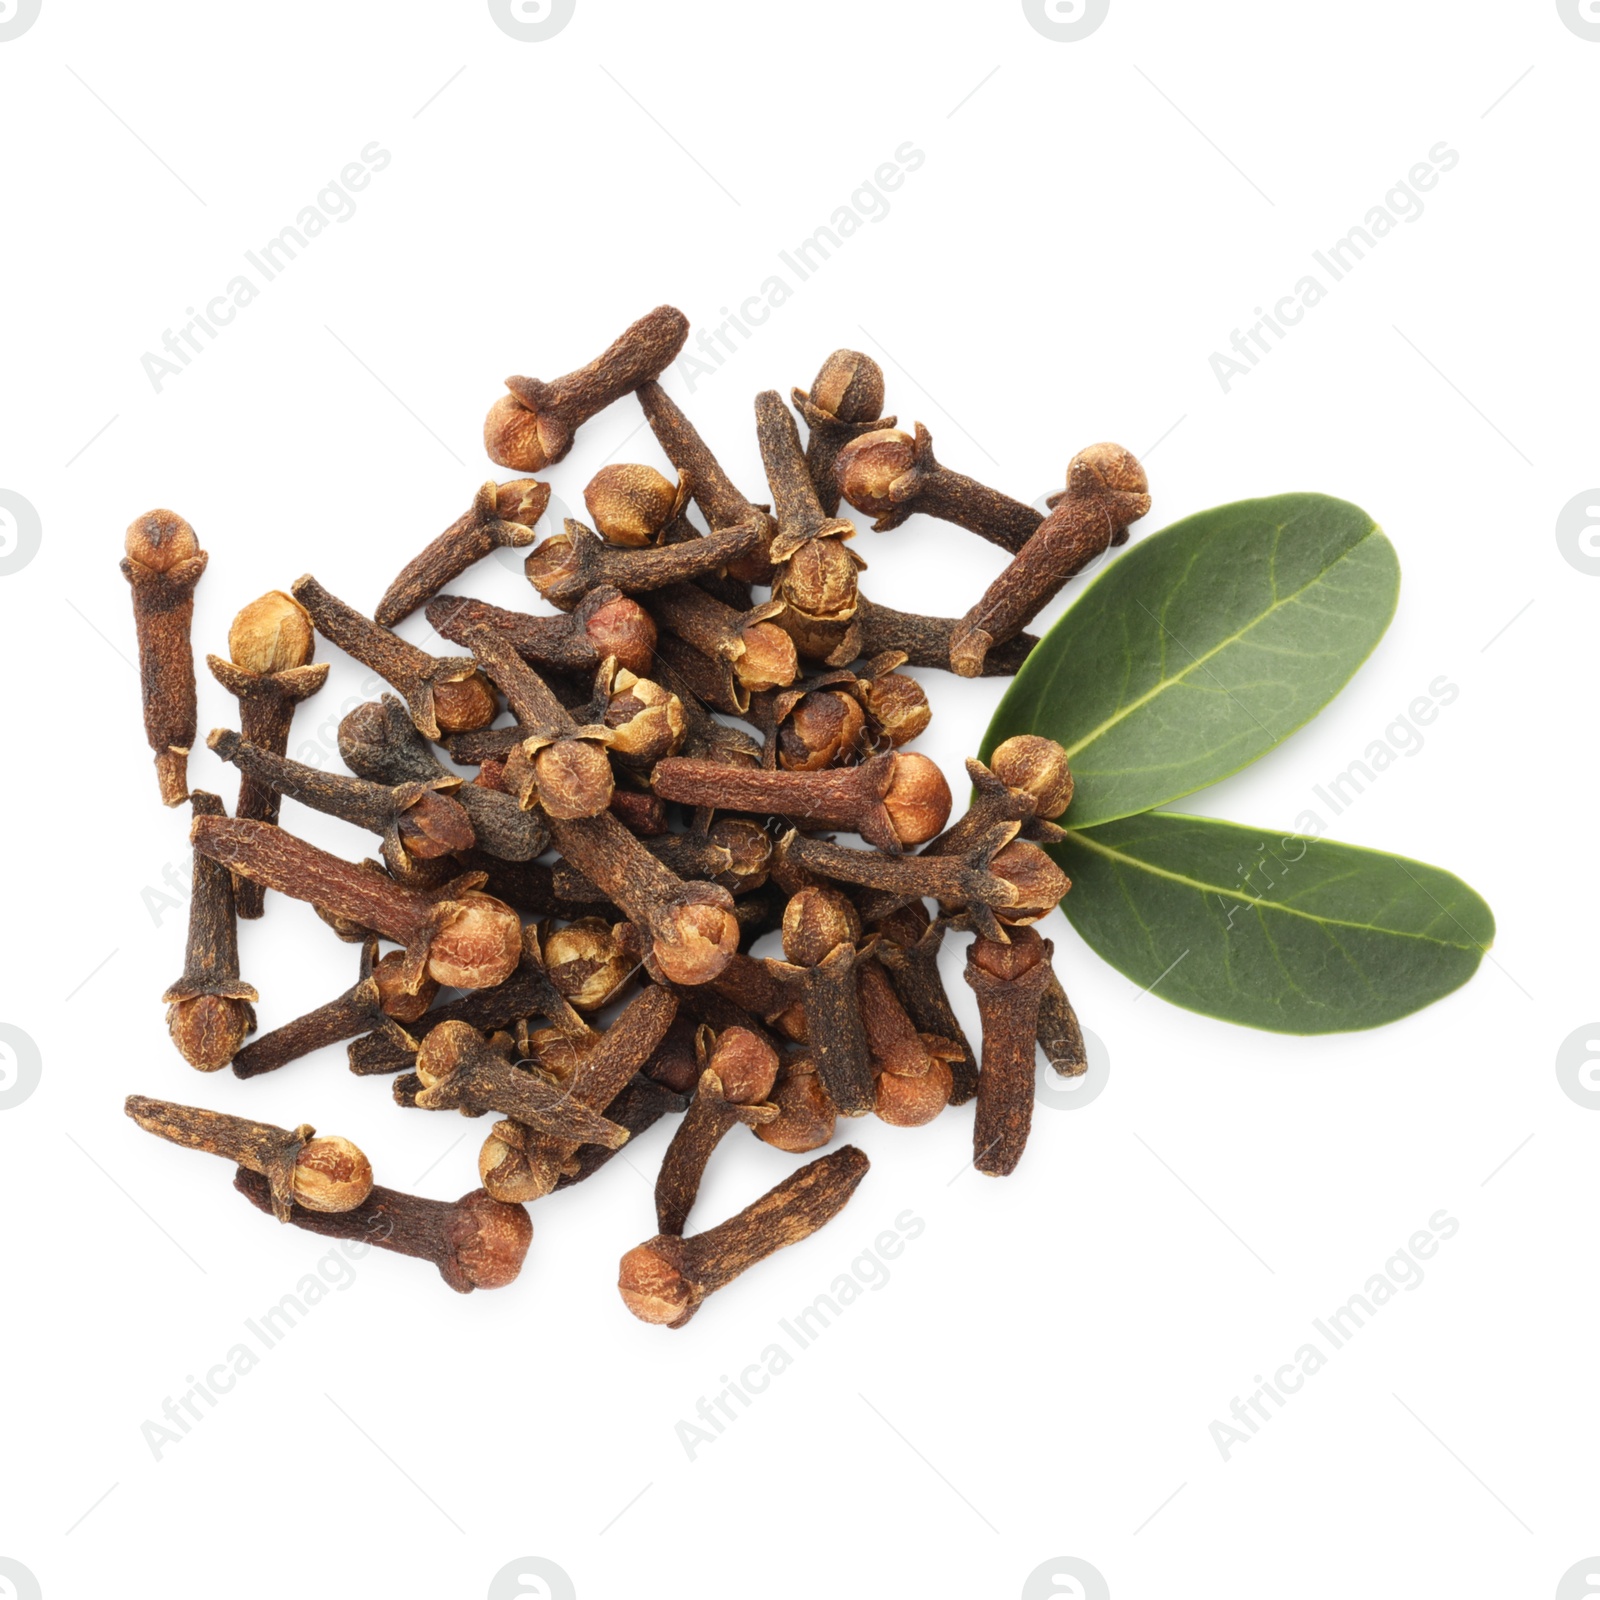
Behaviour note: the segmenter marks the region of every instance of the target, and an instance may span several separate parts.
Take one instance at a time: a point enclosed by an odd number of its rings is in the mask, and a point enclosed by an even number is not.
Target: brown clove
[[[885,390],[882,368],[871,358],[857,351],[842,349],[834,351],[821,366],[809,393],[798,388],[792,389],[792,401],[807,423],[809,435],[806,451],[806,466],[825,515],[837,516],[841,497],[834,469],[838,454],[849,441],[865,433],[894,428],[897,417],[875,415],[882,410]]]
[[[1005,945],[979,936],[968,949],[964,976],[977,997],[982,1029],[982,1053],[974,1131],[974,1166],[987,1175],[1008,1175],[1020,1161],[1032,1122],[1039,1006],[1048,979],[1053,945],[1031,929],[1018,929]]]
[[[493,628],[527,663],[542,670],[572,673],[592,672],[608,657],[615,657],[621,666],[642,675],[650,669],[656,642],[656,625],[638,603],[607,584],[597,587],[571,611],[550,618],[507,610],[473,598],[444,594],[431,599],[424,610],[428,623],[445,639],[464,644],[464,631],[482,625]]]

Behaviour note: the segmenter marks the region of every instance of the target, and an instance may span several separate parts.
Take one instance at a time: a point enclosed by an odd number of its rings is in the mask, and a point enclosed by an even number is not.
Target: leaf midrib
[[[1298,600],[1305,592],[1326,579],[1327,575],[1356,552],[1380,529],[1376,523],[1372,523],[1362,537],[1341,553],[1337,560],[1325,567],[1298,589],[1278,600],[1235,633],[1222,640],[1210,650],[1197,657],[1177,674],[1161,679],[1143,694],[1113,714],[1065,750],[1069,761],[1090,744],[1172,686],[1181,682],[1193,671],[1261,625],[1279,609]],[[1279,524],[1276,531],[1280,538],[1287,530],[1287,524]]]
[[[1483,953],[1484,947],[1477,943],[1462,944],[1423,933],[1310,913],[1280,902],[1246,894],[1237,889],[1209,884],[1118,850],[1090,838],[1087,833],[1077,830],[1068,830],[1068,838],[1105,857],[1201,892],[1234,899],[1253,908],[1262,908],[1309,921],[1319,926],[1342,927],[1381,934],[1389,937],[1414,939],[1448,948]]]

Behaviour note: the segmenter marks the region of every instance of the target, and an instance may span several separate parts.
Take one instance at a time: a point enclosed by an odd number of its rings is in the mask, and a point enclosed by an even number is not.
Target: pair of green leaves
[[[1448,872],[1397,856],[1155,809],[1237,771],[1283,740],[1331,700],[1373,650],[1395,613],[1400,572],[1393,546],[1365,511],[1330,496],[1295,494],[1237,503],[1192,516],[1136,544],[1101,576],[1033,651],[994,715],[981,755],[1016,733],[1041,733],[1064,745],[1077,783],[1065,840],[1051,851],[1075,884],[1062,907],[1086,942],[1127,976],[1172,1002],[1227,1020],[1284,1032],[1315,1033],[1371,1027],[1407,1015],[1465,983],[1494,939],[1493,915],[1480,897]]]

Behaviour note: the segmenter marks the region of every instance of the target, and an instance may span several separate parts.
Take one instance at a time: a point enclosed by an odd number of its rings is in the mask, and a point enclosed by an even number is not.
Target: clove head
[[[765,1039],[749,1029],[736,1025],[727,1028],[715,1036],[714,1044],[706,1046],[705,1037],[711,1030],[703,1030],[698,1046],[705,1050],[705,1066],[721,1080],[723,1097],[732,1104],[753,1105],[766,1100],[773,1088],[780,1064],[777,1053]]]
[[[173,1043],[187,1062],[199,1071],[214,1072],[227,1065],[238,1051],[246,1035],[255,1029],[254,1011],[247,1000],[213,994],[201,994],[169,1004],[166,1020]]]
[[[544,942],[544,963],[558,992],[577,1010],[589,1012],[601,1009],[638,966],[637,958],[624,935],[631,925],[622,922],[614,927],[599,917],[585,917],[549,933]]]
[[[312,659],[315,633],[309,614],[297,600],[283,591],[269,591],[242,609],[233,620],[228,636],[229,657],[239,667],[260,675],[267,675],[306,665]]]
[[[908,848],[923,844],[937,836],[948,820],[953,801],[948,784],[937,765],[922,754],[901,752],[892,757],[894,764],[889,787],[882,801],[901,845]]]
[[[876,418],[881,414],[885,396],[884,376],[880,365],[862,352],[840,349],[830,354],[819,371],[809,393],[811,404],[847,423]]]
[[[158,509],[145,514],[128,526],[125,537],[125,553],[129,560],[153,572],[165,573],[199,554],[200,546],[192,526],[183,518],[170,510]]]
[[[783,915],[782,940],[785,958],[795,966],[813,967],[821,964],[834,949],[843,944],[853,944],[861,938],[861,923],[855,907],[841,891],[821,886],[807,886],[791,896]]]
[[[899,1075],[886,1071],[879,1074],[875,1082],[874,1114],[881,1120],[893,1126],[906,1127],[922,1126],[934,1120],[949,1102],[953,1086],[953,1075],[949,1061],[931,1051],[929,1071],[921,1075]]]
[[[682,1253],[683,1240],[658,1236],[654,1240],[630,1250],[622,1259],[619,1274],[619,1290],[628,1309],[641,1320],[656,1325],[677,1326],[688,1319],[695,1308],[693,1290],[675,1258]]]
[[[397,822],[399,837],[408,856],[420,860],[433,860],[451,853],[472,848],[476,840],[470,820],[459,802],[437,791],[429,790],[419,795],[415,802],[400,813]]]
[[[609,544],[626,547],[653,546],[668,523],[681,511],[684,497],[679,488],[653,467],[640,464],[617,463],[602,467],[584,490],[584,500],[595,528]]]
[[[993,751],[988,764],[995,776],[1010,789],[1024,791],[1034,799],[1036,816],[1049,820],[1061,816],[1067,809],[1074,793],[1074,780],[1068,767],[1066,752],[1056,741],[1038,735],[1016,735],[1006,740]]]
[[[835,480],[845,499],[857,510],[879,518],[897,513],[915,485],[916,449],[914,437],[896,429],[881,429],[851,440],[841,451],[835,464]]]
[[[533,771],[539,805],[548,817],[563,819],[591,817],[606,809],[614,789],[614,778],[606,748],[593,739],[565,738],[539,748],[533,758]]]
[[[795,643],[788,633],[772,622],[760,621],[742,627],[739,636],[744,650],[733,662],[734,674],[743,687],[752,692],[764,692],[789,686],[799,671]]]
[[[445,1229],[456,1269],[473,1288],[490,1289],[508,1285],[518,1276],[533,1236],[532,1220],[523,1207],[494,1200],[483,1188],[467,1194],[458,1201]]]
[[[653,922],[651,952],[657,966],[669,982],[691,985],[709,982],[719,974],[738,951],[740,930],[729,892],[717,885],[697,881],[684,884],[684,893],[676,903],[665,908]]]
[[[486,453],[498,465],[521,472],[539,472],[564,456],[571,443],[571,431],[554,419],[542,416],[523,404],[515,395],[507,393],[493,403],[485,419],[484,440]]]
[[[293,1200],[307,1210],[328,1213],[351,1211],[367,1199],[375,1181],[369,1160],[357,1146],[342,1136],[313,1138],[303,1145],[296,1157],[293,1180]]]
[[[627,669],[620,669],[613,681],[604,723],[616,734],[608,750],[613,758],[632,768],[650,769],[659,759],[677,752],[688,732],[688,721],[681,698],[654,681],[639,677]]]
[[[1047,853],[1037,845],[1015,838],[995,854],[990,863],[990,870],[997,877],[1011,884],[1017,895],[1013,904],[993,908],[996,919],[1009,926],[1021,926],[1035,922],[1053,910],[1070,888],[1070,881]]]
[[[522,951],[522,927],[516,912],[501,901],[478,891],[469,891],[447,902],[443,918],[435,929],[427,953],[427,973],[441,986],[471,989],[491,988],[509,978],[520,963]]]
[[[779,1117],[773,1121],[755,1125],[751,1131],[763,1142],[786,1153],[801,1154],[821,1148],[831,1140],[836,1129],[837,1112],[809,1056],[789,1057],[781,1066],[770,1100],[779,1107]]]
[[[777,757],[780,767],[792,771],[813,771],[847,762],[859,754],[865,739],[866,712],[855,696],[840,690],[818,690],[803,696],[779,731]]]
[[[654,621],[637,601],[618,593],[590,612],[584,622],[586,637],[599,658],[615,657],[619,666],[637,675],[646,674],[654,658],[658,633]]]
[[[402,1024],[416,1022],[427,1012],[437,994],[439,985],[433,978],[425,976],[414,993],[406,990],[406,959],[403,951],[390,951],[374,965],[371,976],[377,987],[380,1007],[387,1016]]]
[[[434,712],[441,734],[468,732],[490,725],[497,713],[498,702],[492,686],[484,674],[476,671],[460,679],[436,684],[434,688]]]
[[[1120,543],[1125,539],[1127,525],[1142,518],[1150,509],[1147,474],[1136,457],[1122,446],[1111,443],[1099,443],[1080,451],[1069,465],[1067,479],[1069,497],[1084,493],[1091,493],[1110,500],[1109,513],[1118,528],[1119,536],[1112,542]]]

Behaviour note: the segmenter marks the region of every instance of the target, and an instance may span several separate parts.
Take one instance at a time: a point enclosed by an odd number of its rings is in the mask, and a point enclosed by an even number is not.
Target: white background
[[[517,1557],[556,1562],[578,1595],[1017,1593],[1054,1556],[1093,1562],[1115,1596],[1549,1595],[1596,1548],[1593,1165],[1600,1120],[1558,1086],[1556,1049],[1595,1013],[1594,698],[1589,640],[1600,584],[1557,549],[1560,508],[1600,480],[1592,389],[1596,44],[1565,26],[1555,3],[1299,6],[1118,0],[1092,38],[1052,42],[1014,4],[772,7],[584,0],[556,38],[516,42],[482,4],[253,7],[45,2],[37,24],[0,48],[4,223],[0,484],[38,508],[42,548],[0,584],[14,743],[4,802],[10,891],[0,1019],[37,1043],[41,1086],[0,1118],[5,1380],[0,1389],[0,1553],[59,1596],[478,1595]],[[1336,703],[1272,755],[1184,808],[1283,830],[1441,674],[1460,696],[1329,832],[1456,870],[1495,908],[1499,942],[1465,990],[1376,1034],[1293,1040],[1222,1025],[1141,995],[1052,916],[1060,970],[1111,1064],[1109,1088],[1079,1111],[1040,1110],[1023,1167],[1002,1183],[969,1172],[970,1109],[917,1132],[853,1125],[873,1170],[840,1220],[717,1298],[678,1334],[630,1319],[614,1291],[618,1255],[653,1231],[649,1181],[669,1130],[660,1125],[589,1186],[539,1203],[526,1273],[507,1291],[453,1297],[423,1264],[371,1255],[159,1462],[140,1431],[325,1257],[322,1242],[247,1209],[222,1165],[140,1136],[119,1110],[132,1090],[355,1136],[387,1184],[449,1199],[472,1187],[481,1125],[401,1112],[334,1049],[262,1081],[195,1077],[169,1046],[157,997],[181,967],[185,913],[158,901],[187,871],[186,814],[161,809],[140,723],[121,530],[152,505],[188,516],[211,555],[195,614],[196,649],[220,650],[237,607],[306,571],[368,610],[400,564],[463,509],[484,476],[480,420],[507,372],[562,373],[663,300],[705,327],[752,293],[907,140],[922,166],[714,375],[667,383],[749,492],[760,485],[750,397],[808,382],[828,350],[857,345],[884,363],[891,411],[930,425],[943,460],[1030,500],[1057,486],[1075,449],[1111,438],[1146,456],[1155,504],[1142,532],[1224,500],[1303,488],[1367,507],[1398,546],[1405,587],[1388,637]],[[1270,356],[1225,395],[1207,362],[1443,140],[1460,163]],[[1443,1208],[1460,1231],[1261,1433],[1225,1462],[1207,1431]],[[357,202],[158,394],[140,363],[373,140],[393,156]],[[692,1461],[674,1431],[907,1210],[925,1225],[890,1270]],[[999,568],[998,551],[922,517],[892,535],[861,534],[869,594],[906,607],[958,613]],[[276,897],[240,941],[269,1028],[345,987],[356,961],[305,908]],[[937,713],[924,747],[957,776],[1003,686],[924,673]],[[570,507],[603,459],[661,461],[630,400],[595,420],[551,479]],[[717,1155],[696,1217],[728,1215],[788,1168],[742,1138]],[[334,676],[298,718],[296,749],[359,691],[366,673],[324,645]],[[539,610],[516,566],[485,563],[457,588]],[[351,856],[370,843],[291,804],[288,824]],[[234,703],[202,675],[200,729],[234,722]],[[233,797],[233,776],[200,749],[190,779]],[[561,1594],[529,1576],[494,1593]]]

